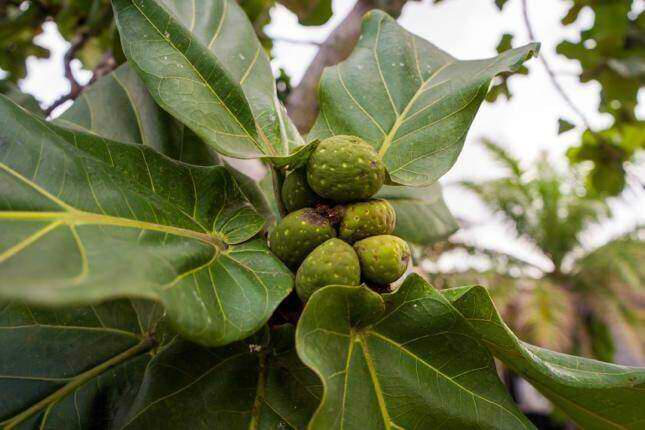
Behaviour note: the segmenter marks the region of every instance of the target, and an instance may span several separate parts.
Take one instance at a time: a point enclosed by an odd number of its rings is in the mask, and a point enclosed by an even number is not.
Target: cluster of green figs
[[[285,178],[281,191],[282,202],[288,213],[269,234],[269,245],[274,254],[296,273],[296,292],[303,301],[307,301],[314,292],[327,285],[358,286],[362,283],[383,289],[401,277],[406,271],[410,257],[409,245],[400,238],[392,235],[396,222],[396,214],[392,206],[385,200],[372,198],[383,185],[386,173],[385,168],[373,147],[359,138],[350,136],[335,136],[321,141],[310,157],[305,167],[291,171]]]

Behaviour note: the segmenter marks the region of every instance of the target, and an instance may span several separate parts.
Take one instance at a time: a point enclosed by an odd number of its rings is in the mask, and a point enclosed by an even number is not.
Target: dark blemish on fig
[[[327,224],[327,220],[323,217],[314,211],[313,210],[309,210],[300,216],[300,220],[304,221],[312,225],[317,226],[324,226]]]
[[[408,261],[409,263],[410,256],[406,254],[406,255],[402,258],[403,264],[404,262],[407,267]]]

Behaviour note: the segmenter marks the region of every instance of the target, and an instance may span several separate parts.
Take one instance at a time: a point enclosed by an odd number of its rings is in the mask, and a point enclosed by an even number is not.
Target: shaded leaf
[[[317,377],[299,361],[293,348],[293,328],[285,326],[273,331],[269,339],[266,333],[221,348],[206,348],[169,335],[161,339],[156,323],[161,308],[152,303],[122,300],[93,307],[68,308],[63,311],[42,310],[16,302],[0,308],[0,340],[5,347],[0,352],[0,426],[21,429],[53,428],[80,429],[97,427],[119,429],[170,429],[205,426],[218,427],[225,423],[229,429],[304,429],[318,401],[320,388]],[[154,343],[149,336],[153,331],[158,341]]]
[[[68,110],[54,121],[60,125],[89,131],[105,138],[118,141],[144,144],[172,158],[191,164],[207,166],[223,164],[235,179],[245,196],[260,214],[269,219],[272,215],[264,196],[257,184],[250,178],[221,160],[214,151],[189,129],[158,107],[140,79],[131,67],[125,64],[87,88]]]
[[[492,78],[499,73],[512,71],[537,52],[538,44],[533,44],[507,51],[491,60],[459,61],[428,42],[404,30],[390,17],[379,11],[370,11],[364,18],[361,38],[349,59],[336,66],[325,69],[320,84],[320,114],[309,138],[321,138],[341,134],[360,136],[373,146],[382,158],[394,183],[417,186],[430,185],[445,173],[454,163],[461,150],[469,127],[488,90]]]
[[[293,348],[293,328],[283,327],[271,333],[272,343],[267,345],[267,338],[260,343],[246,342],[232,344],[224,348],[208,349],[178,339],[151,360],[132,402],[121,410],[114,423],[114,428],[125,429],[157,429],[196,428],[206,425],[212,428],[247,429],[267,430],[272,429],[304,429],[318,401],[320,388],[317,377],[299,361]]]
[[[416,188],[393,186],[384,186],[376,197],[387,199],[395,209],[397,218],[394,234],[411,243],[423,246],[428,246],[446,238],[458,230],[458,226],[443,198],[439,182],[428,187]]]
[[[277,98],[274,79],[265,53],[244,13],[233,0],[183,2],[172,0],[115,0],[114,5],[125,54],[141,76],[158,104],[188,126],[207,143],[223,154],[240,158],[251,158],[265,156],[281,158],[287,156],[303,142]]]
[[[260,328],[292,287],[292,274],[269,251],[263,239],[249,240],[263,228],[264,221],[245,199],[228,171],[222,167],[197,167],[171,160],[142,145],[122,144],[93,135],[56,127],[32,116],[2,97],[0,101],[0,231],[0,296],[50,304],[70,304],[91,303],[117,297],[143,297],[163,302],[172,322],[182,334],[195,341],[212,345],[224,344],[248,336]]]
[[[306,26],[319,26],[325,24],[332,16],[332,0],[277,0],[282,4],[298,16],[299,23]]]
[[[44,114],[37,100],[32,95],[22,92],[18,86],[7,80],[0,79],[0,94],[3,94],[17,104],[37,115],[44,116]]]
[[[28,306],[20,302],[0,304],[0,365],[0,427],[24,429],[50,428],[83,429],[110,420],[110,413],[125,395],[131,392],[133,381],[141,380],[150,357],[147,353],[155,346],[149,337],[159,317],[161,308],[150,302],[121,300],[93,307],[67,308],[63,311],[46,310]]]
[[[509,0],[495,0],[495,5],[499,8],[497,9],[502,10],[508,1]]]
[[[442,291],[443,294],[469,323],[477,334],[494,355],[529,382],[579,425],[583,428],[592,430],[623,429],[641,429],[645,420],[645,411],[641,406],[645,384],[645,369],[615,365],[554,352],[527,344],[521,341],[509,330],[501,319],[485,289],[481,287],[464,287]]]
[[[574,280],[578,288],[606,295],[613,295],[627,302],[637,300],[638,296],[645,293],[645,268],[642,263],[645,259],[645,241],[642,237],[644,229],[642,227],[608,242],[580,258],[575,262],[574,273]]]
[[[418,276],[412,274],[396,293],[381,296],[363,287],[330,286],[316,292],[309,300],[299,322],[296,335],[297,351],[302,360],[322,378],[325,392],[321,403],[310,424],[308,429],[383,429],[442,428],[449,429],[482,428],[511,429],[534,428],[516,407],[497,376],[492,356],[473,335],[468,323],[461,319],[450,303]]]

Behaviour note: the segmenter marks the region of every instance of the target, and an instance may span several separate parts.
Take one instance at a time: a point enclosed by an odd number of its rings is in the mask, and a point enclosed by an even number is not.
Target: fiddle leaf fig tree
[[[50,121],[0,96],[0,427],[4,429],[68,428],[143,429],[219,428],[234,429],[534,429],[510,396],[495,372],[495,357],[520,374],[584,429],[638,429],[645,425],[645,412],[637,406],[645,386],[645,371],[549,352],[521,342],[503,323],[483,286],[437,291],[417,275],[403,276],[413,261],[414,247],[443,239],[457,228],[436,181],[455,163],[470,125],[495,75],[519,68],[539,47],[533,43],[485,61],[460,61],[405,30],[383,12],[373,11],[364,18],[362,39],[348,60],[326,71],[320,85],[321,114],[310,136],[300,136],[277,97],[268,57],[237,3],[232,0],[112,0],[121,42],[128,62],[87,88],[64,114]],[[261,159],[268,176],[258,183],[230,165],[224,157]]]

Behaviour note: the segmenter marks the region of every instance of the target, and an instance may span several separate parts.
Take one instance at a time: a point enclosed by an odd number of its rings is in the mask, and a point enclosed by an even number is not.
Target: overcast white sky
[[[543,151],[548,152],[554,162],[566,169],[564,151],[579,139],[580,129],[557,136],[557,118],[577,119],[552,87],[539,61],[533,59],[528,65],[530,72],[529,77],[517,77],[510,82],[514,96],[512,100],[483,105],[468,136],[465,147],[456,165],[441,181],[446,185],[458,180],[490,178],[501,173],[476,143],[485,136],[505,144],[528,166]],[[492,1],[452,0],[435,5],[427,1],[408,3],[399,21],[407,29],[425,38],[459,58],[474,59],[493,56],[501,34],[508,31],[517,34],[515,42],[518,46],[529,41],[523,24],[520,0],[510,0],[502,14],[498,12]],[[575,77],[565,75],[580,69],[577,64],[555,55],[555,44],[564,37],[574,40],[578,29],[588,27],[593,21],[593,13],[584,11],[574,26],[562,27],[559,21],[566,12],[568,2],[560,0],[531,0],[529,4],[534,29],[542,45],[541,54],[546,56],[556,71],[564,72],[561,82],[573,100],[586,114],[594,126],[600,128],[610,123],[610,118],[597,113],[599,87],[596,83],[580,84]],[[512,240],[507,227],[492,218],[472,196],[454,187],[448,186],[445,194],[450,207],[456,215],[482,224],[466,233],[459,233],[461,237],[475,243],[516,254],[548,268],[547,264],[524,243]],[[28,63],[29,77],[21,83],[22,89],[34,95],[46,106],[69,89],[63,75],[62,58],[67,46],[50,24],[38,42],[54,51],[49,60],[30,59]],[[645,192],[633,189],[619,199],[613,199],[612,204],[616,218],[602,227],[589,231],[585,238],[586,245],[592,247],[645,222]],[[299,25],[295,16],[281,6],[274,10],[268,34],[277,38],[322,41],[354,4],[354,0],[334,0],[334,18],[322,27],[304,27]],[[316,47],[277,41],[274,50],[274,68],[282,67],[292,76],[294,84],[299,80],[316,51]],[[645,182],[645,167],[642,163],[631,171]],[[639,115],[645,118],[645,91],[640,92]],[[89,73],[76,68],[79,80],[88,79]]]

